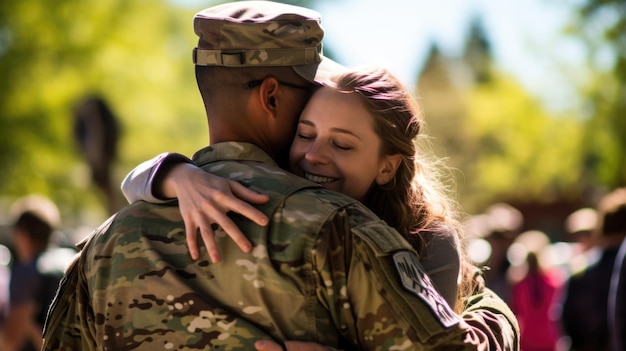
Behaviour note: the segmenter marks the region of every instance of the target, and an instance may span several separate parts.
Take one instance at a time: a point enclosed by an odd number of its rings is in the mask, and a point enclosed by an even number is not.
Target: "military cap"
[[[194,31],[199,37],[198,45],[193,54],[194,64],[202,66],[220,66],[235,67],[258,66],[291,66],[296,73],[312,83],[323,84],[343,67],[323,56],[322,43],[324,32],[321,26],[321,17],[318,12],[306,8],[269,1],[241,1],[215,6],[201,11],[194,16]]]

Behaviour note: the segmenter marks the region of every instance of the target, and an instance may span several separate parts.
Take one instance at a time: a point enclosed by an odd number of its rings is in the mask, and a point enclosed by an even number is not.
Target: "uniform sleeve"
[[[141,200],[153,203],[165,203],[170,200],[160,199],[154,196],[152,189],[155,178],[163,168],[164,165],[172,163],[193,163],[190,159],[183,155],[175,153],[162,153],[155,157],[142,163],[129,172],[126,176],[121,185],[121,189],[126,199],[130,203]]]
[[[434,285],[451,307],[455,307],[458,291],[459,282],[460,262],[459,250],[455,233],[451,228],[448,230],[444,230],[430,234],[432,237],[425,246],[424,251],[420,257],[420,261],[425,271],[431,279]]]
[[[477,345],[479,350],[512,350],[516,351],[520,349],[520,340],[519,327],[516,319],[507,304],[492,291],[486,288],[483,292],[473,295],[470,300],[468,308],[462,313],[463,320],[471,327],[468,331],[468,342]]]
[[[89,298],[83,277],[78,266],[82,265],[79,255],[75,260],[71,263],[61,281],[55,298],[50,308],[43,331],[44,341],[42,351],[71,351],[75,350],[92,351],[97,349],[96,342],[93,337],[93,327],[95,318],[89,305]]]
[[[409,350],[437,350],[442,349],[469,350],[476,349],[473,345],[464,343],[468,327],[452,310],[435,288],[419,262],[417,255],[401,236],[382,222],[377,222],[349,230],[345,235],[346,228],[337,223],[330,227],[328,250],[318,246],[319,252],[329,252],[327,259],[321,258],[317,262],[323,264],[321,271],[324,293],[320,295],[326,299],[339,330],[344,331],[343,337],[354,347],[366,350],[404,349]]]

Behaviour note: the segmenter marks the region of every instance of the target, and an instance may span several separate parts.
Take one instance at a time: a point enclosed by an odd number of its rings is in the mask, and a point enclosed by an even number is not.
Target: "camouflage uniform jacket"
[[[258,207],[270,217],[270,224],[263,228],[242,218],[235,218],[236,223],[254,244],[252,253],[243,253],[229,237],[218,238],[218,246],[224,261],[211,265],[205,252],[199,261],[189,259],[182,219],[177,206],[135,202],[114,215],[83,242],[81,253],[68,269],[50,311],[44,333],[44,350],[254,350],[253,343],[260,339],[312,341],[342,349],[387,350],[476,349],[467,342],[469,326],[454,315],[425,274],[414,251],[402,237],[355,200],[329,191],[280,169],[266,154],[250,144],[229,142],[217,144],[200,151],[193,157],[196,164],[210,172],[236,180],[270,196],[271,201]]]

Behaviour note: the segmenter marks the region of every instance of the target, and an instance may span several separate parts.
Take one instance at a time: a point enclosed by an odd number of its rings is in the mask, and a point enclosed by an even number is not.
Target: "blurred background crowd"
[[[504,5],[495,0],[441,1],[446,10],[440,13],[428,2],[385,1],[385,7],[374,1],[337,0],[285,1],[321,11],[326,34],[325,54],[346,65],[373,63],[388,67],[413,89],[425,116],[434,153],[449,160],[450,194],[459,201],[465,217],[467,251],[477,264],[487,267],[487,283],[511,305],[522,325],[522,342],[526,350],[605,350],[610,339],[607,309],[620,307],[609,281],[624,231],[624,200],[620,188],[626,187],[626,5],[621,0],[535,1]],[[51,252],[47,272],[57,270],[70,256],[75,244],[125,203],[118,187],[123,176],[138,163],[166,150],[188,154],[207,144],[205,119],[193,77],[191,49],[196,43],[190,20],[195,12],[220,1],[114,0],[105,2],[59,1],[51,6],[36,0],[0,1],[0,231],[0,329],[5,339],[18,336],[5,322],[10,313],[9,281],[18,269],[20,292],[15,306],[29,299],[26,289],[32,288],[33,258]],[[455,23],[460,39],[453,46],[433,29],[416,29],[411,25],[426,17],[438,23]],[[505,46],[515,46],[526,67],[508,64],[502,51]],[[522,24],[521,35],[513,36],[507,22]],[[410,70],[395,64],[396,57],[409,57]],[[610,213],[618,213],[615,227],[604,228]],[[364,24],[365,13],[379,16]],[[46,309],[45,302],[27,308]],[[409,55],[420,47],[419,59]],[[394,19],[401,14],[415,20]],[[522,35],[534,29],[538,36]],[[40,276],[38,284],[51,285]],[[31,232],[44,233],[33,240]],[[534,3],[530,12],[521,9]],[[41,303],[44,297],[29,297]]]

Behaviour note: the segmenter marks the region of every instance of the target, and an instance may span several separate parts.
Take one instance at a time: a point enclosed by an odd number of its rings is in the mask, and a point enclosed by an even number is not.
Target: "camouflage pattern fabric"
[[[476,344],[476,350],[505,351],[503,350],[520,351],[520,334],[519,325],[517,319],[512,311],[505,301],[494,292],[485,286],[485,282],[481,271],[477,268],[474,268],[474,276],[475,288],[465,306],[462,316],[463,320],[470,326],[466,339],[468,344]]]
[[[322,60],[322,39],[325,33],[321,27],[321,16],[318,12],[301,7],[271,2],[262,1],[246,3],[229,3],[211,7],[194,15],[194,31],[199,38],[198,46],[194,51],[193,57],[195,65],[208,66],[216,65],[223,66],[289,66],[319,64]]]
[[[334,76],[345,70],[345,68],[324,56],[322,43],[324,32],[321,26],[321,15],[316,11],[301,7],[270,1],[237,1],[214,6],[197,13],[193,20],[194,31],[198,37],[197,47],[193,51],[193,63],[199,66],[217,66],[236,67],[259,66],[290,66],[300,76],[310,82],[319,85],[330,83]]]
[[[270,202],[259,207],[270,217],[270,225],[262,227],[241,218],[235,218],[236,223],[254,244],[253,252],[245,254],[222,232],[217,244],[224,261],[213,265],[204,251],[199,261],[189,259],[182,218],[176,206],[135,202],[114,215],[83,242],[81,253],[67,271],[49,315],[44,333],[44,350],[254,350],[253,343],[260,339],[312,341],[340,349],[393,350],[476,349],[467,324],[455,316],[424,273],[416,254],[404,239],[356,201],[325,189],[280,169],[265,153],[248,143],[219,143],[194,155],[194,161],[207,171],[236,180],[271,196]]]

